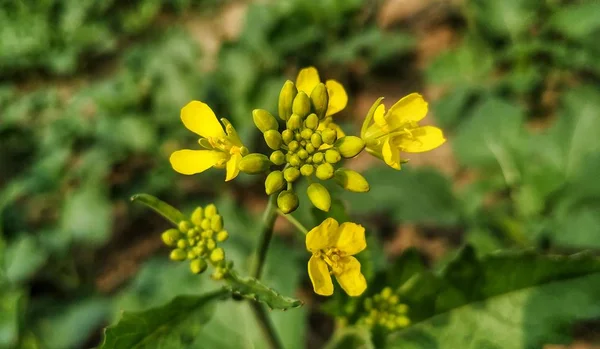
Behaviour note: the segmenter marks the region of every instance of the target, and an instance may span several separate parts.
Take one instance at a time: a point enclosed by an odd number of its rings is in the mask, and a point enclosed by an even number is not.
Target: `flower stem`
[[[308,229],[305,227],[295,218],[292,215],[283,213],[281,210],[277,210],[277,214],[289,221],[292,225],[293,225],[304,235],[308,234]]]

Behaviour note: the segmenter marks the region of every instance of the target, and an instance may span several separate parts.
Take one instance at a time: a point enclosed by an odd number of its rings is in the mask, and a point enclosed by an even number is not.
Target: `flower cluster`
[[[225,251],[217,244],[228,239],[229,233],[224,229],[222,216],[218,214],[215,204],[210,204],[205,207],[197,207],[192,214],[190,221],[185,220],[180,222],[177,229],[173,228],[166,231],[162,234],[162,239],[165,244],[173,248],[170,254],[171,259],[177,261],[190,260],[190,271],[197,274],[202,273],[208,268],[208,263],[212,264],[215,269],[212,276],[215,280],[219,280],[226,276],[229,267],[225,259]]]
[[[410,324],[410,320],[407,315],[408,311],[408,306],[405,304],[399,303],[399,298],[396,294],[395,295],[390,287],[385,287],[382,291],[371,298],[367,298],[364,302],[364,307],[367,313],[368,314],[359,321],[369,327],[380,326],[392,331],[406,327]]]

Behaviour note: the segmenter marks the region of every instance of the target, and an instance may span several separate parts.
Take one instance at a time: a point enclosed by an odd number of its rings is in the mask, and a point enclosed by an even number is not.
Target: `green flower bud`
[[[286,190],[281,192],[278,196],[277,200],[277,204],[279,208],[283,213],[287,214],[292,212],[296,210],[299,204],[298,197],[292,190]]]
[[[177,242],[181,237],[181,233],[179,230],[172,228],[162,233],[161,237],[163,242],[168,246],[175,246]]]
[[[301,131],[301,137],[305,140],[310,140],[311,137],[313,133],[313,130],[309,129],[310,128],[306,128]]]
[[[279,117],[283,120],[288,120],[292,113],[292,108],[293,102],[298,92],[293,82],[288,80],[284,84],[281,91],[279,96],[278,109]]]
[[[315,164],[319,164],[319,163],[323,162],[324,158],[324,154],[322,152],[318,152],[314,154],[313,155],[313,161]]]
[[[215,205],[214,204],[210,204],[206,206],[204,212],[206,218],[210,218],[215,215],[217,214],[217,209]]]
[[[288,145],[288,149],[292,152],[293,152],[297,151],[300,145],[299,142],[294,140],[295,141],[291,141]]]
[[[338,184],[343,188],[349,191],[356,192],[368,192],[370,188],[368,183],[366,179],[362,175],[355,171],[347,169],[341,168],[335,171],[335,179]]]
[[[194,238],[199,235],[199,230],[197,227],[189,230],[188,229],[187,236],[190,238]]]
[[[267,195],[270,195],[279,191],[283,189],[285,185],[284,174],[280,171],[274,171],[270,173],[269,174],[265,181],[265,191]]]
[[[315,152],[315,148],[312,144],[308,144],[305,146],[305,150],[306,150],[308,154],[313,154]]]
[[[300,168],[300,172],[302,175],[307,177],[312,175],[314,172],[314,168],[313,166],[309,164],[305,164]]]
[[[307,188],[307,193],[310,200],[314,206],[323,211],[328,212],[331,206],[331,197],[327,189],[322,185],[318,183],[313,183]]]
[[[333,164],[338,162],[341,160],[341,156],[339,152],[337,150],[333,149],[327,149],[325,153],[325,158],[326,162]]]
[[[311,143],[317,150],[322,144],[322,137],[320,133],[313,133],[313,134],[311,137]]]
[[[270,161],[274,164],[278,166],[285,164],[286,158],[282,151],[279,150],[274,152],[270,155]]]
[[[181,221],[180,223],[179,221],[178,227],[180,231],[180,232],[185,233],[192,227],[190,223],[191,222],[185,221]]]
[[[211,238],[210,238],[206,240],[206,248],[210,251],[214,250],[216,247],[216,242]]]
[[[334,130],[330,128],[327,128],[321,132],[322,139],[326,144],[333,145],[336,140],[337,136],[337,132]]]
[[[299,142],[302,141],[302,138],[300,133],[295,133],[295,140]]]
[[[291,115],[287,121],[286,125],[287,129],[292,130],[296,130],[301,128],[302,126],[302,121],[301,116],[295,113]]]
[[[225,258],[225,253],[223,249],[224,248],[215,248],[210,254],[209,258],[211,262],[216,263],[217,263],[224,260]]]
[[[207,268],[207,264],[203,259],[197,258],[199,259],[195,259],[190,262],[190,270],[195,274],[199,274],[204,272]]]
[[[218,232],[216,238],[218,242],[222,242],[227,240],[229,236],[228,232],[225,230],[223,230]]]
[[[181,249],[178,248],[171,251],[170,255],[170,259],[176,261],[182,261],[186,259],[187,257],[187,253],[185,250]]]
[[[210,229],[210,226],[211,222],[210,218],[206,218],[202,220],[200,227],[205,231]]]
[[[319,117],[314,113],[312,113],[308,115],[305,121],[305,126],[310,129],[312,130],[316,130],[319,124]]]
[[[239,164],[239,168],[242,172],[250,174],[257,174],[262,173],[268,171],[272,164],[270,160],[265,155],[257,153],[252,153],[242,158]]]
[[[259,130],[264,133],[270,130],[277,130],[279,127],[277,120],[267,111],[263,109],[255,109],[252,113],[254,123]]]
[[[283,141],[282,139],[282,135],[276,130],[268,130],[263,134],[265,141],[269,147],[270,148],[274,150],[278,150],[281,146]]]
[[[320,83],[316,86],[315,86],[311,93],[310,98],[313,107],[316,113],[319,118],[323,118],[325,116],[328,106],[329,98],[326,86],[322,83]]]
[[[219,231],[223,229],[223,220],[221,216],[220,215],[216,215],[211,218],[211,230],[215,231]]]
[[[191,220],[194,225],[199,226],[203,218],[203,211],[202,207],[197,207],[193,212],[191,216]]]
[[[302,118],[306,117],[309,114],[311,106],[310,100],[307,94],[302,91],[298,92],[298,93],[294,99],[292,109],[293,113],[298,115]]]
[[[294,154],[292,155],[291,155],[289,160],[288,162],[291,166],[298,167],[301,165],[301,159],[297,156],[299,155]]]
[[[294,182],[300,175],[300,171],[295,167],[287,167],[283,172],[284,177],[287,182]]]
[[[313,158],[310,154],[309,156],[305,161],[304,159],[305,163],[306,164],[312,164],[313,160]]]
[[[187,252],[187,256],[186,258],[191,260],[197,257],[198,257],[198,256],[194,250],[192,249],[193,250],[188,250]]]
[[[305,149],[301,149],[297,152],[297,156],[302,160],[303,160],[307,159],[309,155],[307,151]]]
[[[293,131],[289,129],[285,129],[282,133],[282,138],[285,144],[289,144],[290,142],[294,140],[294,135]]]
[[[333,166],[329,163],[323,163],[318,166],[316,170],[316,177],[322,180],[326,180],[331,178],[334,174],[334,170]]]
[[[359,154],[363,150],[365,146],[365,142],[359,137],[353,136],[346,136],[341,138],[336,141],[334,146],[338,149],[342,157],[347,158],[351,158]]]

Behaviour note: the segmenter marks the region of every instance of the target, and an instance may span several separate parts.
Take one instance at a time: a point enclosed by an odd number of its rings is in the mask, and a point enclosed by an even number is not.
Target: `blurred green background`
[[[381,248],[376,263],[415,245],[434,263],[445,259],[460,243],[471,242],[481,254],[501,248],[533,246],[552,251],[600,250],[600,54],[600,2],[548,0],[475,1],[395,0],[254,1],[180,0],[20,0],[0,2],[0,348],[90,348],[99,344],[103,327],[114,321],[121,310],[143,309],[161,304],[180,294],[200,292],[209,282],[188,272],[187,266],[169,262],[159,236],[169,225],[149,211],[129,203],[131,194],[148,192],[190,213],[195,205],[215,201],[225,217],[226,227],[233,236],[228,248],[237,265],[244,269],[255,242],[255,225],[266,200],[260,178],[241,175],[235,182],[225,184],[222,170],[191,177],[180,175],[171,170],[167,157],[174,150],[195,146],[195,136],[180,124],[179,109],[193,98],[207,102],[219,116],[229,118],[252,151],[266,148],[250,117],[252,108],[276,111],[277,95],[285,79],[293,80],[300,67],[315,65],[323,77],[342,81],[351,98],[347,109],[336,117],[348,133],[356,132],[373,100],[384,95],[387,106],[409,92],[421,92],[431,104],[427,122],[444,128],[449,142],[431,153],[412,155],[400,173],[363,154],[347,165],[364,173],[373,188],[369,194],[338,193],[355,221],[368,225],[373,246]],[[280,221],[266,273],[267,280],[283,294],[296,295],[308,304],[300,310],[272,314],[288,348],[320,347],[333,330],[320,311],[307,280],[302,242],[293,239],[293,227]],[[199,334],[206,348],[265,347],[247,305],[230,300]],[[295,216],[308,226],[314,225],[306,197]]]

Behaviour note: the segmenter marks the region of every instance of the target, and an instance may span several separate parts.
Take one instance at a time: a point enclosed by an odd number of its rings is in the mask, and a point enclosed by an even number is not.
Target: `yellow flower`
[[[239,172],[238,165],[243,155],[247,154],[248,150],[243,145],[234,128],[226,118],[220,119],[225,126],[225,130],[211,109],[208,105],[199,101],[192,101],[182,108],[181,113],[181,119],[186,128],[195,133],[201,136],[198,142],[206,150],[192,150],[186,149],[175,151],[170,157],[170,161],[174,170],[182,174],[190,175],[200,173],[212,167],[221,168],[226,168],[226,181],[231,180],[237,176]]]
[[[330,79],[325,82],[329,98],[327,111],[325,117],[329,117],[341,111],[346,107],[348,100],[347,94],[342,84],[335,80]],[[317,69],[311,66],[303,69],[299,71],[296,81],[296,86],[299,91],[304,91],[309,97],[313,90],[321,81]],[[339,139],[345,135],[339,126],[334,124],[334,129],[336,129]],[[326,124],[332,123],[330,118],[329,121],[320,125],[319,130],[325,129]]]
[[[378,99],[373,105],[362,126],[361,137],[366,142],[366,150],[371,154],[383,160],[392,168],[399,169],[402,162],[400,158],[400,152],[406,152],[415,153],[428,151],[438,147],[445,142],[442,130],[433,126],[419,126],[418,122],[426,116],[428,109],[428,105],[420,94],[412,93],[402,98],[391,107],[386,114],[384,105],[380,103],[383,98]]]
[[[308,271],[315,293],[326,296],[333,295],[333,285],[330,273],[333,274],[346,293],[351,296],[359,296],[364,292],[367,286],[366,281],[361,272],[360,262],[353,256],[366,248],[365,229],[360,225],[350,222],[339,224],[334,218],[328,218],[306,234],[306,248],[313,254],[308,263]]]

